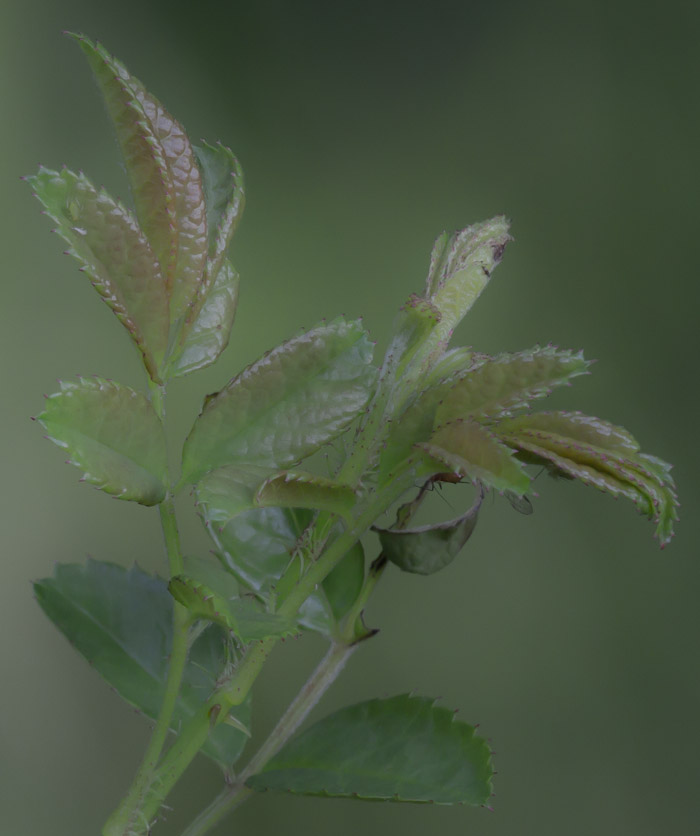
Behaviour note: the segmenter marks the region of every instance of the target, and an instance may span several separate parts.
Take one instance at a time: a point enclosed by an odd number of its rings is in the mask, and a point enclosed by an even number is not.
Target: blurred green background
[[[55,561],[83,561],[87,555],[155,570],[163,567],[157,514],[139,506],[111,501],[84,485],[29,420],[60,376],[97,373],[141,387],[140,365],[121,328],[69,259],[19,177],[44,165],[78,167],[119,195],[128,191],[113,138],[84,57],[59,31],[79,29],[104,42],[180,119],[194,138],[220,139],[235,149],[246,171],[249,203],[231,254],[244,279],[237,327],[220,365],[172,387],[173,442],[185,434],[204,396],[269,347],[327,315],[363,316],[382,349],[394,313],[410,292],[421,290],[432,241],[438,233],[504,212],[512,218],[514,241],[488,290],[459,332],[460,341],[494,353],[551,341],[599,359],[593,374],[551,399],[549,406],[578,408],[628,426],[647,450],[673,462],[683,505],[677,540],[662,554],[634,509],[579,486],[540,479],[534,516],[520,516],[501,500],[488,505],[462,559],[429,579],[388,572],[367,616],[382,632],[354,657],[324,710],[369,697],[409,691],[438,696],[493,740],[498,771],[494,811],[309,800],[273,795],[256,798],[216,834],[383,834],[389,830],[410,834],[687,836],[698,833],[699,674],[697,421],[698,283],[695,254],[700,208],[697,167],[700,6],[691,2],[477,3],[180,2],[4,0],[0,30],[1,173],[0,212],[3,234],[2,374],[4,496],[0,719],[0,831],[9,836],[93,836],[124,791],[144,747],[146,724],[113,694],[53,629],[33,601],[30,580],[50,574]],[[322,651],[319,639],[307,637],[278,651],[256,690],[256,734],[268,729]],[[216,770],[201,758],[178,788],[161,835],[172,836],[219,790]],[[209,547],[185,496],[182,502],[186,548],[204,554]],[[446,496],[457,508],[466,494]]]

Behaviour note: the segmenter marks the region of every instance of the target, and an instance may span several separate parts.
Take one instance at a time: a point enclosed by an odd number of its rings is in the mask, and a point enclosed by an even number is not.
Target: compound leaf
[[[56,568],[54,577],[41,580],[34,585],[37,600],[48,617],[121,697],[152,719],[157,717],[164,695],[167,664],[172,642],[172,600],[165,581],[142,572],[138,567],[127,570],[116,565],[89,560],[86,565],[63,565]],[[175,731],[192,717],[209,696],[226,662],[226,642],[217,627],[208,627],[192,646],[173,718],[173,727]],[[246,742],[246,735],[224,723],[214,729],[201,750],[226,769],[237,760]],[[245,726],[249,725],[250,705],[236,707],[236,719]]]
[[[436,705],[429,699],[403,695],[388,699],[376,699],[343,709],[323,719],[288,743],[259,773],[251,777],[246,784],[254,790],[280,790],[305,795],[444,804],[484,805],[491,795],[493,771],[487,742],[476,736],[473,727],[455,719],[454,712]]]
[[[161,422],[146,397],[126,386],[98,378],[61,383],[61,390],[47,398],[44,410],[38,417],[52,441],[67,451],[71,463],[84,470],[84,479],[117,498],[135,501],[145,505],[156,505],[165,498],[167,461],[165,436]]]
[[[342,432],[368,401],[376,370],[370,365],[372,347],[359,322],[348,322],[338,319],[286,342],[271,351],[236,377],[220,392],[208,398],[185,443],[183,454],[183,481],[196,482],[212,469],[233,464],[252,464],[281,469],[309,455]]]
[[[58,172],[41,167],[38,174],[27,178],[47,213],[57,225],[56,231],[69,245],[67,252],[78,260],[94,286],[128,331],[143,356],[145,365],[152,379],[159,380],[159,369],[167,347],[169,322],[167,288],[160,266],[149,243],[130,214],[103,190],[97,191],[85,176],[65,169]]]
[[[373,527],[374,531],[378,533],[384,555],[403,571],[416,574],[429,575],[441,570],[451,563],[469,539],[475,528],[483,496],[480,492],[473,506],[463,515],[447,522],[408,529],[385,529]]]

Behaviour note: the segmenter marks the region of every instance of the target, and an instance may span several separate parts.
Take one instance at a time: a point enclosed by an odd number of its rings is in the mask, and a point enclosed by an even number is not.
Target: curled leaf
[[[429,575],[441,570],[450,564],[461,550],[474,531],[484,492],[480,491],[474,503],[465,514],[446,522],[407,529],[384,529],[377,527],[372,528],[379,536],[383,553],[390,561],[403,571],[416,574]]]
[[[257,507],[268,507],[272,506],[292,508],[304,508],[327,511],[345,517],[350,513],[357,500],[356,492],[352,487],[321,476],[297,471],[283,471],[268,478],[260,487],[255,495],[254,502]]]

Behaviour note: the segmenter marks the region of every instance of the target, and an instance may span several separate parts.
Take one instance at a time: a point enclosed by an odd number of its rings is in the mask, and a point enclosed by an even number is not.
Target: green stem
[[[103,836],[123,836],[130,833],[138,822],[148,824],[148,820],[141,811],[141,806],[155,779],[158,763],[170,729],[174,711],[187,659],[190,618],[188,610],[174,601],[172,643],[163,699],[151,738],[131,786],[117,809],[108,820],[103,830]],[[183,563],[173,497],[170,492],[159,506],[159,512],[169,567],[171,576],[183,571]],[[152,405],[160,419],[164,420],[164,405],[165,387],[150,383]]]
[[[147,819],[154,818],[165,798],[206,740],[213,725],[223,721],[232,707],[243,702],[269,655],[277,643],[277,638],[269,638],[249,646],[243,658],[230,678],[223,682],[185,726],[175,742],[163,758],[142,809]],[[337,537],[292,589],[278,610],[280,615],[291,617],[295,615],[302,604],[333,568],[354,545],[371,525],[406,489],[405,481],[400,478],[372,496],[351,527]]]
[[[247,780],[260,771],[281,748],[294,733],[340,673],[358,644],[333,643],[326,654],[310,677],[289,706],[269,736],[233,784],[227,786],[211,804],[196,818],[181,836],[202,836],[253,793],[246,785]]]

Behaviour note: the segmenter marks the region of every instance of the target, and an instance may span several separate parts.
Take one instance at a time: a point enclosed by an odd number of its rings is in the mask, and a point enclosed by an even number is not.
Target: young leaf
[[[449,386],[436,414],[436,424],[446,423],[457,418],[506,416],[514,410],[526,407],[531,399],[548,395],[553,387],[566,384],[573,377],[586,373],[589,365],[580,352],[561,351],[551,346],[543,348],[538,347],[513,354],[502,354],[492,358],[485,357]]]
[[[172,599],[163,580],[146,574],[136,567],[130,570],[111,564],[89,560],[86,565],[57,566],[54,577],[41,580],[34,585],[37,600],[48,617],[108,683],[129,703],[154,720],[157,716],[164,696],[167,663],[172,641]],[[209,696],[225,664],[225,642],[218,628],[210,627],[193,643],[173,719],[174,732],[192,717]],[[226,769],[238,759],[246,742],[246,735],[228,725],[220,724],[212,731],[202,751]],[[236,717],[245,727],[249,725],[250,705],[236,707]]]
[[[455,519],[439,524],[428,525],[409,529],[385,529],[373,527],[374,531],[378,533],[384,555],[403,571],[416,574],[429,575],[441,570],[451,563],[469,539],[475,528],[483,496],[481,490],[474,504],[465,514]]]
[[[137,213],[141,227],[153,246],[165,276],[170,298],[170,319],[175,321],[182,317],[199,292],[204,277],[208,243],[206,223],[206,211],[200,173],[188,138],[183,128],[123,65],[114,58],[100,45],[93,44],[85,37],[78,36],[78,41],[92,68],[114,124],[132,186]]]
[[[47,213],[57,225],[56,231],[69,245],[68,252],[80,262],[95,288],[125,327],[141,352],[149,375],[156,381],[160,380],[159,369],[166,350],[168,335],[168,301],[166,284],[159,264],[136,222],[126,210],[103,191],[97,191],[84,175],[65,170],[58,172],[41,167],[38,174],[27,178]]]
[[[457,720],[453,711],[435,706],[431,699],[402,695],[389,699],[376,699],[341,710],[323,719],[288,743],[259,773],[248,780],[247,785],[255,790],[280,790],[305,795],[444,804],[461,804],[484,805],[491,796],[493,772],[488,743],[475,735],[473,727]]]
[[[358,499],[355,490],[349,486],[324,477],[298,471],[283,471],[268,478],[260,487],[255,495],[254,502],[257,507],[271,507],[304,508],[327,511],[345,518],[349,515]]]
[[[194,146],[194,153],[201,172],[207,210],[207,224],[209,240],[208,259],[208,275],[217,275],[243,211],[245,200],[243,172],[238,161],[231,150],[219,143],[215,147],[205,142],[200,146]]]
[[[65,450],[70,457],[69,462],[84,470],[84,479],[117,498],[136,501],[144,505],[156,505],[165,498],[167,465],[166,444],[162,424],[146,397],[125,386],[99,378],[79,379],[77,383],[62,382],[60,391],[46,398],[44,411],[38,416],[50,439]]]
[[[190,612],[193,618],[213,622],[226,629],[231,630],[243,644],[273,636],[280,637],[294,633],[294,623],[277,615],[264,612],[252,601],[241,598],[227,598],[202,582],[185,574],[181,574],[171,578],[168,588],[172,596]]]
[[[427,443],[420,443],[416,446],[423,450],[433,459],[450,471],[492,487],[499,491],[509,491],[520,497],[529,490],[530,478],[519,461],[514,456],[510,449],[484,427],[473,421],[456,420],[438,428]]]
[[[496,429],[503,441],[520,452],[527,461],[542,463],[556,473],[562,473],[615,496],[625,496],[635,504],[640,512],[657,523],[655,535],[663,548],[673,538],[673,524],[678,518],[676,508],[678,504],[669,466],[657,459],[638,452],[638,444],[625,430],[605,422],[575,413],[551,413],[542,415],[525,416],[499,424]],[[569,433],[565,435],[551,430],[558,430]]]
[[[338,319],[286,342],[273,350],[233,379],[222,391],[208,399],[185,443],[183,454],[183,481],[196,482],[208,472],[216,468],[233,464],[254,464],[279,469],[304,458],[341,433],[368,401],[376,370],[370,365],[372,347],[359,322],[348,322]]]
[[[239,275],[225,259],[189,328],[183,328],[181,334],[182,340],[180,345],[176,347],[168,365],[167,374],[172,378],[183,376],[213,363],[227,347],[237,308],[239,285]]]
[[[431,339],[434,344],[446,345],[454,329],[473,305],[487,284],[493,271],[500,261],[507,244],[511,239],[508,230],[508,221],[501,216],[488,221],[473,225],[446,238],[444,233],[437,239],[431,258],[431,265],[426,288],[427,300],[441,313],[441,319]]]

